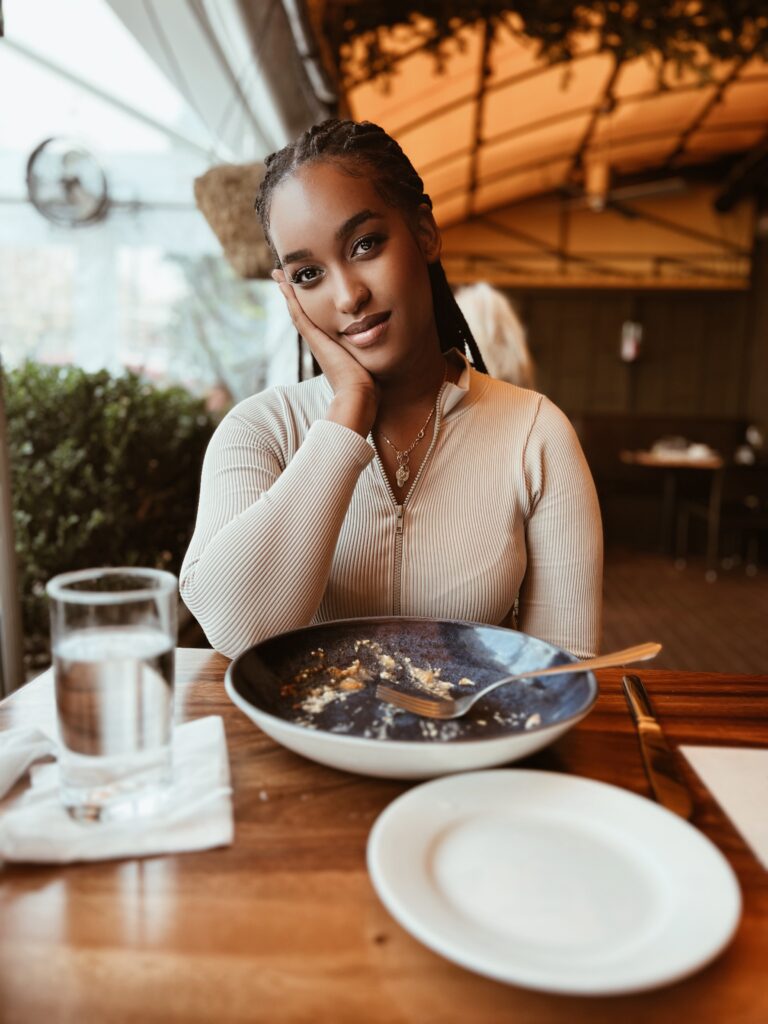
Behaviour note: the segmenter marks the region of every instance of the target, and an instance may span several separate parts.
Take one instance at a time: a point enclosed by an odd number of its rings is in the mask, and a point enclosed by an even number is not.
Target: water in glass
[[[60,738],[60,779],[62,802],[72,816],[85,821],[157,812],[166,801],[172,770],[173,690],[175,638],[175,579],[169,574],[145,570],[94,570],[55,578],[50,584],[56,700]]]

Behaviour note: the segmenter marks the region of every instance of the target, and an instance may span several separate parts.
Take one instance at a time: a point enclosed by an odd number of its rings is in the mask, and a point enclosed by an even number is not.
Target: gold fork
[[[524,679],[558,674],[582,672],[603,668],[622,666],[632,662],[653,659],[661,649],[661,644],[649,642],[582,661],[557,665],[539,670],[535,669],[502,678],[474,693],[453,699],[447,698],[426,698],[407,693],[380,683],[376,689],[376,697],[420,716],[439,719],[454,719],[462,716],[479,700],[495,689],[508,683]]]

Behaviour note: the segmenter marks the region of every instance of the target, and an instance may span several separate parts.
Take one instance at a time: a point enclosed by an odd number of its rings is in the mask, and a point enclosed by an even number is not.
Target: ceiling
[[[546,192],[580,189],[594,164],[607,165],[613,182],[651,170],[657,175],[667,175],[756,147],[768,136],[768,65],[759,60],[716,64],[707,83],[689,69],[678,75],[668,67],[659,81],[658,63],[642,57],[616,68],[610,54],[596,53],[585,36],[578,56],[566,65],[546,65],[536,58],[536,44],[504,32],[489,53],[490,75],[482,75],[484,29],[480,27],[462,32],[463,50],[455,49],[443,74],[437,71],[431,54],[409,51],[406,32],[400,38],[404,54],[386,88],[377,80],[350,87],[346,95],[352,116],[375,120],[397,137],[422,174],[442,224],[447,224]]]
[[[453,280],[486,278],[507,283],[589,283],[695,287],[747,287],[756,219],[753,198],[742,199],[740,184],[746,174],[768,165],[768,64],[756,59],[715,63],[707,80],[692,70],[661,69],[659,60],[641,57],[616,67],[612,55],[596,52],[596,39],[582,35],[573,61],[552,66],[537,58],[537,44],[503,29],[492,46],[487,45],[484,25],[463,29],[441,74],[431,53],[414,45],[415,35],[406,25],[388,33],[388,43],[400,49],[394,73],[385,79],[355,80],[355,50],[353,45],[351,80],[342,101],[353,118],[376,121],[396,137],[420,172],[445,235],[446,263]]]

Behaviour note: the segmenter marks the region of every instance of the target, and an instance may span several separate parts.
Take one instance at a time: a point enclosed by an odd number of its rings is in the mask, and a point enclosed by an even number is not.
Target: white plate
[[[377,819],[368,841],[368,869],[379,897],[396,920],[427,947],[466,968],[495,979],[545,991],[576,994],[617,994],[649,989],[680,979],[710,962],[730,941],[740,918],[741,894],[734,872],[718,849],[691,825],[651,801],[611,785],[559,773],[512,769],[476,772],[446,777],[415,787],[391,803]]]

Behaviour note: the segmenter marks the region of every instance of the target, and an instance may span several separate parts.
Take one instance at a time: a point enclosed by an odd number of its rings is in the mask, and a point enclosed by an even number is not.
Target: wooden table
[[[717,453],[699,458],[692,458],[682,453],[660,454],[652,451],[640,450],[636,451],[622,450],[619,459],[626,464],[664,471],[664,480],[661,521],[662,551],[679,555],[675,538],[677,513],[678,472],[685,470],[708,471],[711,475],[707,512],[707,543],[706,547],[707,579],[714,580],[716,575],[722,495],[725,460]]]
[[[459,968],[424,948],[393,921],[376,897],[365,868],[366,839],[377,814],[408,784],[354,776],[316,765],[277,746],[231,705],[221,685],[226,659],[209,651],[180,650],[177,669],[179,721],[220,713],[226,725],[234,788],[236,835],[233,847],[206,852],[61,867],[8,865],[0,871],[0,1020],[5,1024],[121,1022],[328,1022],[332,1024],[488,1024],[505,1021],[521,1024],[665,1024],[764,1024],[768,1017],[768,877],[684,760],[683,768],[697,799],[694,823],[721,848],[738,874],[744,895],[744,916],[733,943],[718,960],[692,978],[655,992],[602,999],[552,996],[490,981]],[[768,745],[768,676],[733,676],[642,670],[672,743]],[[599,672],[601,695],[590,716],[553,746],[524,762],[527,766],[588,776],[648,795],[637,742],[620,688],[620,672]],[[54,718],[51,674],[45,674],[0,705],[0,729],[34,722],[48,727]]]

